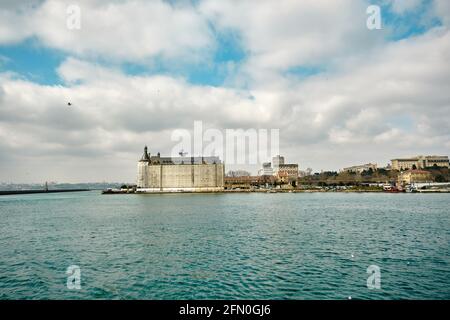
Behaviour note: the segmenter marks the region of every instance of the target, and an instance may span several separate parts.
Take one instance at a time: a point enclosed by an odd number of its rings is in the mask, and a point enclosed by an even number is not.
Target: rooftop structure
[[[147,146],[145,146],[143,155],[140,161],[147,161],[151,164],[163,164],[167,165],[180,164],[220,164],[222,163],[219,157],[215,156],[185,156],[184,151],[182,156],[174,157],[161,157],[159,152],[154,156],[150,156]]]

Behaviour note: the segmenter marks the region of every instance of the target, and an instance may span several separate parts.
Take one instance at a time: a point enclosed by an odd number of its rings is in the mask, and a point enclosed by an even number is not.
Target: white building
[[[369,171],[371,169],[372,171],[376,171],[377,169],[377,164],[367,163],[369,164],[358,165],[345,168],[344,168],[340,171],[342,172],[361,173],[365,171]]]
[[[273,174],[275,175],[277,174],[279,170],[279,166],[284,164],[285,162],[285,160],[283,156],[278,155],[272,158],[273,170]]]
[[[435,166],[440,167],[449,168],[449,160],[448,156],[415,156],[417,157],[391,159],[391,161],[393,170],[398,170],[403,171],[401,170],[418,169],[423,169],[433,167]]]
[[[263,164],[262,168],[258,172],[258,176],[275,176],[279,178],[283,177],[285,179],[289,179],[290,181],[298,179],[299,173],[298,164],[285,164],[285,159],[282,155],[278,155],[272,158],[272,163],[268,162]]]
[[[148,152],[147,146],[145,147],[143,156],[138,163],[137,193],[168,192],[215,192],[224,190],[224,165],[218,157],[161,157],[159,153],[155,156],[151,156]]]
[[[261,176],[272,176],[273,174],[273,170],[270,162],[265,162],[267,163],[263,163],[262,168],[258,171],[258,175]]]

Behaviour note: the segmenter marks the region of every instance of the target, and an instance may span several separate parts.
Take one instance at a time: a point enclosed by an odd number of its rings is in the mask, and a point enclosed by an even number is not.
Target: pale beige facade
[[[376,171],[377,169],[377,164],[368,163],[368,164],[353,166],[345,168],[342,169],[341,172],[348,172],[357,173],[361,173],[365,171],[371,170]]]
[[[278,167],[277,175],[280,176],[287,175],[288,178],[292,180],[297,179],[299,174],[298,164],[280,164]]]
[[[448,168],[449,166],[449,157],[447,156],[427,156],[421,158],[423,165],[424,168],[436,166],[440,167],[444,167]]]
[[[399,176],[399,182],[402,184],[410,184],[422,182],[432,182],[432,178],[431,174],[427,171],[419,170],[407,170],[409,171],[402,172]]]
[[[449,168],[449,160],[448,156],[418,156],[416,157],[395,159],[391,160],[392,168],[394,170],[399,170],[422,169],[431,167],[435,166]]]
[[[395,159],[391,160],[391,168],[394,170],[409,170],[414,168],[417,169],[419,168],[419,162],[418,158],[404,158],[402,159]]]
[[[280,178],[291,180],[295,180],[298,178],[299,174],[299,168],[298,164],[293,164],[285,163],[285,159],[282,155],[278,155],[272,158],[273,171],[272,169],[272,172],[273,176]],[[270,167],[270,162],[269,165]]]
[[[162,158],[159,156],[150,157],[145,149],[143,157],[138,163],[137,193],[166,192],[215,192],[224,190],[224,164],[217,158],[212,157],[202,158],[200,162],[198,159],[184,157],[182,162],[179,158],[169,162],[169,158]]]

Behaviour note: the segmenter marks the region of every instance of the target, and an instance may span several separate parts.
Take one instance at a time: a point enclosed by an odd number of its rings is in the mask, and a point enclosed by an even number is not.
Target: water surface
[[[348,295],[355,299],[450,299],[450,194],[356,194],[334,193],[290,194],[178,194],[156,195],[100,195],[98,191],[77,193],[0,196],[0,298],[5,299],[347,299]],[[66,270],[71,264],[81,267],[81,290],[68,290]],[[381,268],[381,289],[368,290],[366,269],[371,264]]]

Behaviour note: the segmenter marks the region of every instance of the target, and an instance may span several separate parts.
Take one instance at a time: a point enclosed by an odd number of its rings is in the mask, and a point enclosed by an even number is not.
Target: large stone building
[[[392,166],[391,166],[393,170],[398,170],[403,171],[401,170],[418,169],[423,169],[433,167],[442,167],[449,168],[449,160],[448,156],[415,156],[417,157],[392,159],[391,162]]]
[[[364,172],[365,171],[370,171],[368,170],[376,171],[377,169],[377,164],[367,163],[369,164],[358,165],[345,168],[342,169],[341,172],[360,173]]]
[[[188,157],[184,156],[176,157],[161,157],[159,153],[155,156],[151,156],[145,146],[143,155],[138,164],[137,193],[168,192],[216,192],[224,190],[224,165],[218,157]]]
[[[282,176],[286,177],[290,180],[288,181],[296,181],[299,175],[299,173],[298,164],[281,164],[278,166],[277,175],[277,176],[281,177]]]

